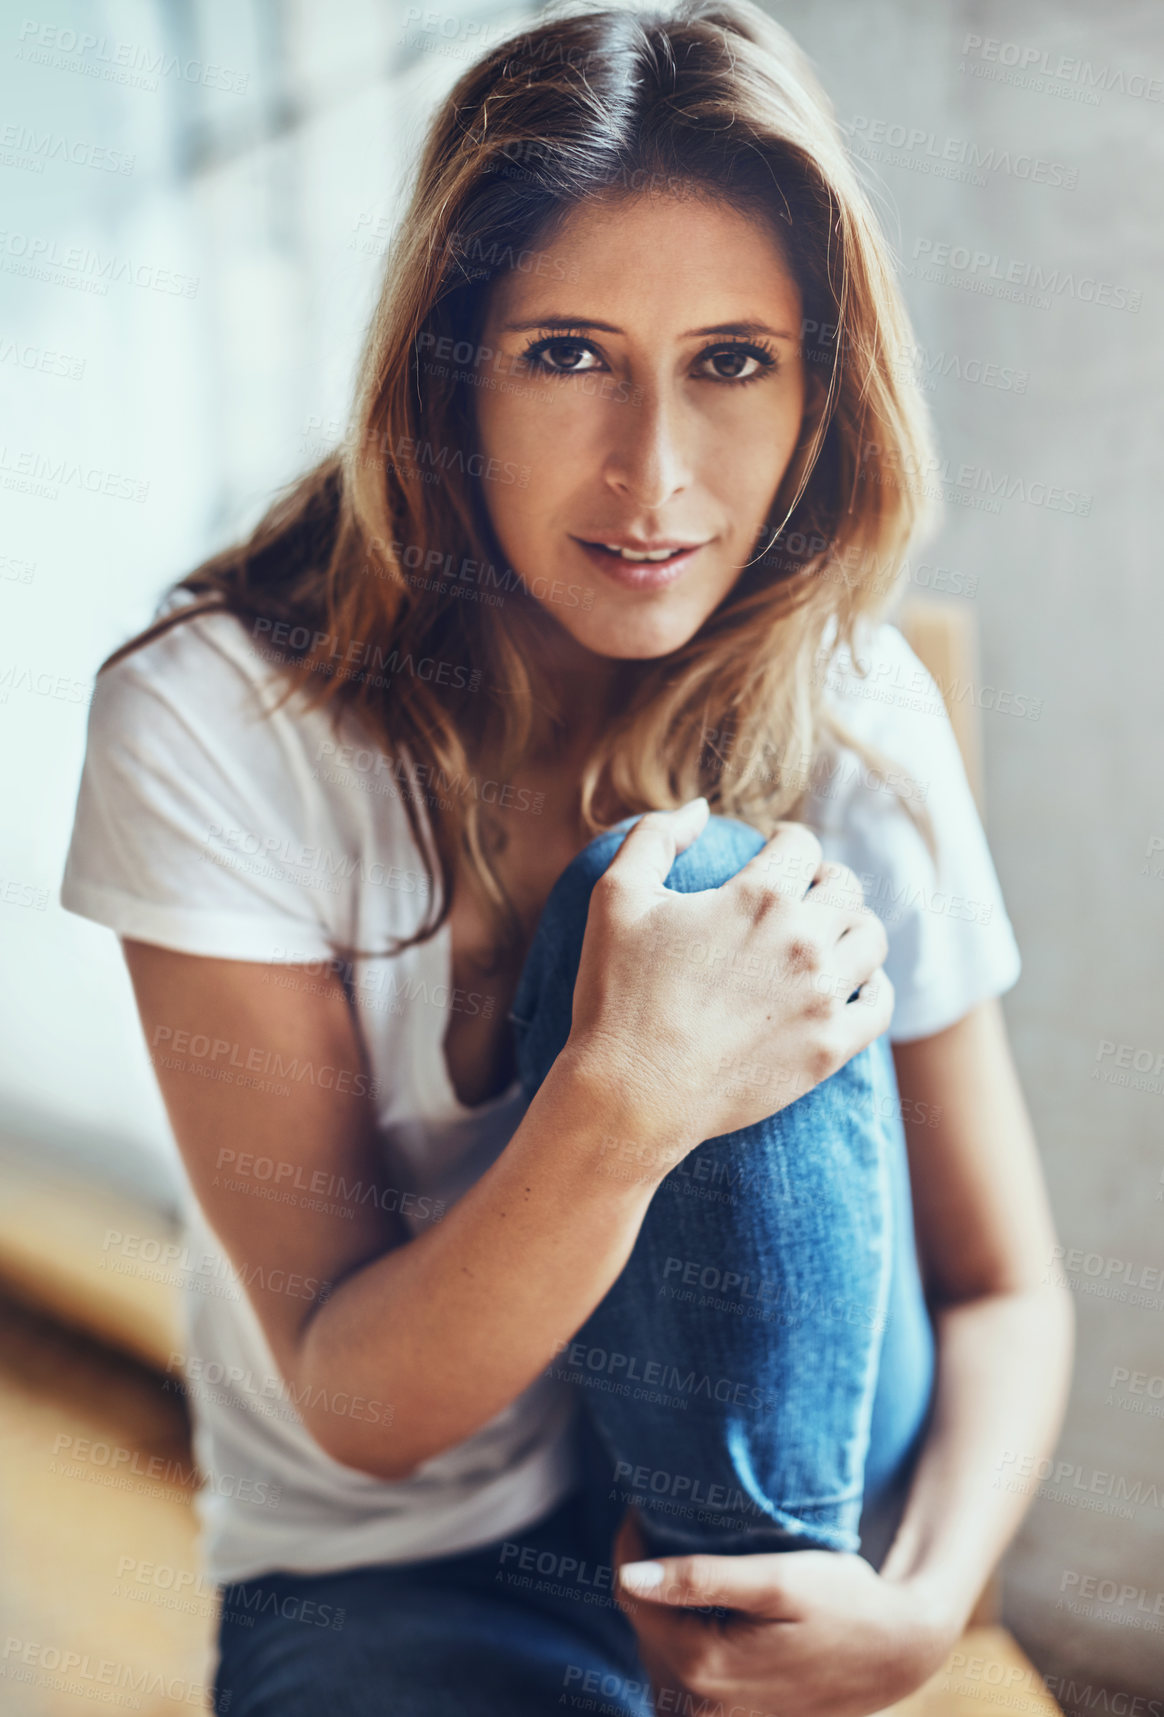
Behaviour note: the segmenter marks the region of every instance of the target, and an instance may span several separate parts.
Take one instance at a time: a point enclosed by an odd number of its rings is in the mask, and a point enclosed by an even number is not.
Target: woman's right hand
[[[828,1077],[888,1028],[893,1006],[893,987],[882,969],[888,946],[885,928],[863,901],[863,888],[851,869],[823,860],[820,840],[803,824],[783,822],[761,850],[721,887],[684,894],[663,886],[675,859],[707,825],[708,803],[700,798],[675,811],[647,813],[635,824],[593,889],[575,989],[568,1058],[616,1093],[620,1135],[609,1143],[616,1159],[634,1161],[638,1140],[648,1140],[651,1173],[666,1174],[700,1141],[750,1125],[780,1110]]]

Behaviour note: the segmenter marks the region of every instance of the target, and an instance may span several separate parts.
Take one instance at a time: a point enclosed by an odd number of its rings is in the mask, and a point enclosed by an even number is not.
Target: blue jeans
[[[313,1575],[274,1573],[225,1589],[216,1693],[235,1717],[311,1717],[321,1709],[357,1717],[521,1717],[561,1706],[640,1716],[653,1710],[632,1630],[613,1600],[610,1544],[627,1507],[635,1508],[649,1552],[734,1554],[807,1548],[859,1551],[879,1565],[897,1520],[928,1416],[934,1373],[933,1335],[918,1274],[903,1127],[888,1039],[879,1039],[819,1086],[757,1124],[700,1143],[657,1188],[624,1271],[550,1368],[577,1389],[581,1404],[582,1485],[539,1523],[467,1554]],[[566,1042],[590,892],[635,820],[630,818],[592,840],[559,877],[540,919],[513,1006],[521,1083],[532,1096]],[[689,893],[721,885],[763,846],[763,836],[739,821],[715,816],[667,876],[667,887]],[[633,1145],[611,1153],[609,1173],[635,1172]],[[709,971],[708,982],[748,983],[749,974]],[[724,1078],[765,1078],[765,1069],[726,1067]],[[324,1607],[340,1625],[304,1622]]]

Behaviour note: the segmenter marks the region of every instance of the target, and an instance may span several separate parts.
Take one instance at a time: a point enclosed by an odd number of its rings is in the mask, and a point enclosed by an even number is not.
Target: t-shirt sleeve
[[[1021,972],[1020,955],[988,844],[946,707],[936,683],[896,628],[880,626],[870,647],[871,671],[864,682],[842,674],[836,708],[851,732],[867,739],[900,771],[880,785],[854,753],[846,749],[836,766],[828,856],[838,856],[862,877],[866,902],[886,926],[890,945],[885,967],[897,993],[889,1037],[898,1043],[929,1036],[955,1023],[974,1007],[1011,989]],[[936,845],[936,865],[921,833],[893,786],[928,813]]]
[[[237,625],[229,616],[210,621],[186,621],[98,676],[89,716],[86,752],[60,898],[65,909],[109,927],[122,936],[200,955],[269,962],[326,958],[335,949],[327,919],[327,869],[311,839],[311,798],[284,719],[264,712],[263,691],[230,654],[215,647],[215,629]]]

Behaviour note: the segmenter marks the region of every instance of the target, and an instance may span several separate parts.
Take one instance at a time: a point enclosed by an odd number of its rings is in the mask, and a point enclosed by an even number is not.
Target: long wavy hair
[[[549,14],[488,52],[459,79],[433,118],[363,349],[350,421],[341,444],[281,496],[246,540],[209,559],[173,588],[187,597],[103,664],[106,668],[169,627],[211,609],[229,609],[259,638],[282,637],[287,693],[355,712],[374,742],[438,791],[400,794],[432,883],[426,920],[398,949],[434,934],[446,920],[462,853],[493,915],[500,945],[521,932],[512,905],[491,861],[475,767],[485,757],[502,780],[526,755],[537,711],[562,724],[561,692],[540,665],[546,615],[504,563],[483,500],[466,370],[432,363],[434,352],[477,351],[492,283],[508,268],[522,267],[571,209],[587,198],[671,186],[709,193],[770,224],[803,297],[802,357],[819,380],[757,551],[725,598],[686,644],[660,659],[619,663],[621,699],[580,774],[582,823],[593,833],[635,810],[673,807],[696,795],[767,832],[801,805],[830,732],[888,780],[893,764],[852,740],[824,707],[824,669],[863,615],[876,618],[893,598],[897,572],[924,519],[925,499],[900,473],[925,471],[933,446],[925,400],[900,356],[914,345],[887,243],[848,157],[830,104],[796,42],[749,0],[683,0],[655,11],[597,6]],[[436,572],[474,567],[473,601]],[[423,659],[457,665],[443,680],[414,670]],[[387,657],[413,671],[375,672]]]

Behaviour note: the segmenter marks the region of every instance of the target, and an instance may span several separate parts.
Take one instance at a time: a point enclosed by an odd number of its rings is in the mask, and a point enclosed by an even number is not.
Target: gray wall
[[[889,153],[867,166],[907,272],[906,295],[935,382],[930,394],[947,465],[945,526],[926,557],[978,581],[971,600],[981,635],[981,685],[1042,702],[1038,718],[983,709],[986,824],[1026,967],[1005,1008],[1049,1177],[1061,1242],[1087,1256],[1073,1259],[1080,1337],[1077,1373],[1059,1456],[1078,1472],[1042,1487],[1006,1565],[1006,1617],[1042,1670],[1057,1678],[1077,1669],[1075,1695],[1051,1681],[1066,1709],[1122,1709],[1116,1693],[1164,1687],[1164,1475],[1164,1006],[1161,989],[1164,936],[1164,607],[1156,516],[1161,495],[1162,255],[1164,248],[1164,14],[1135,1],[934,5],[928,0],[795,0],[769,8],[810,52],[858,151]],[[996,152],[979,186],[932,172],[949,139]],[[998,295],[1011,262],[1059,272],[1042,307]],[[1023,480],[1022,492],[990,513],[964,464]],[[969,247],[971,267],[936,278],[917,242]],[[965,378],[973,360],[1030,372],[1023,392]],[[1017,85],[1023,49],[1038,53],[1044,89]],[[1139,309],[1119,308],[1116,290],[1084,298],[1089,280],[1143,294]],[[1047,161],[1043,183],[1019,176],[1019,153]],[[1103,1579],[1137,1592],[1105,1604]],[[973,268],[974,252],[999,259]]]

